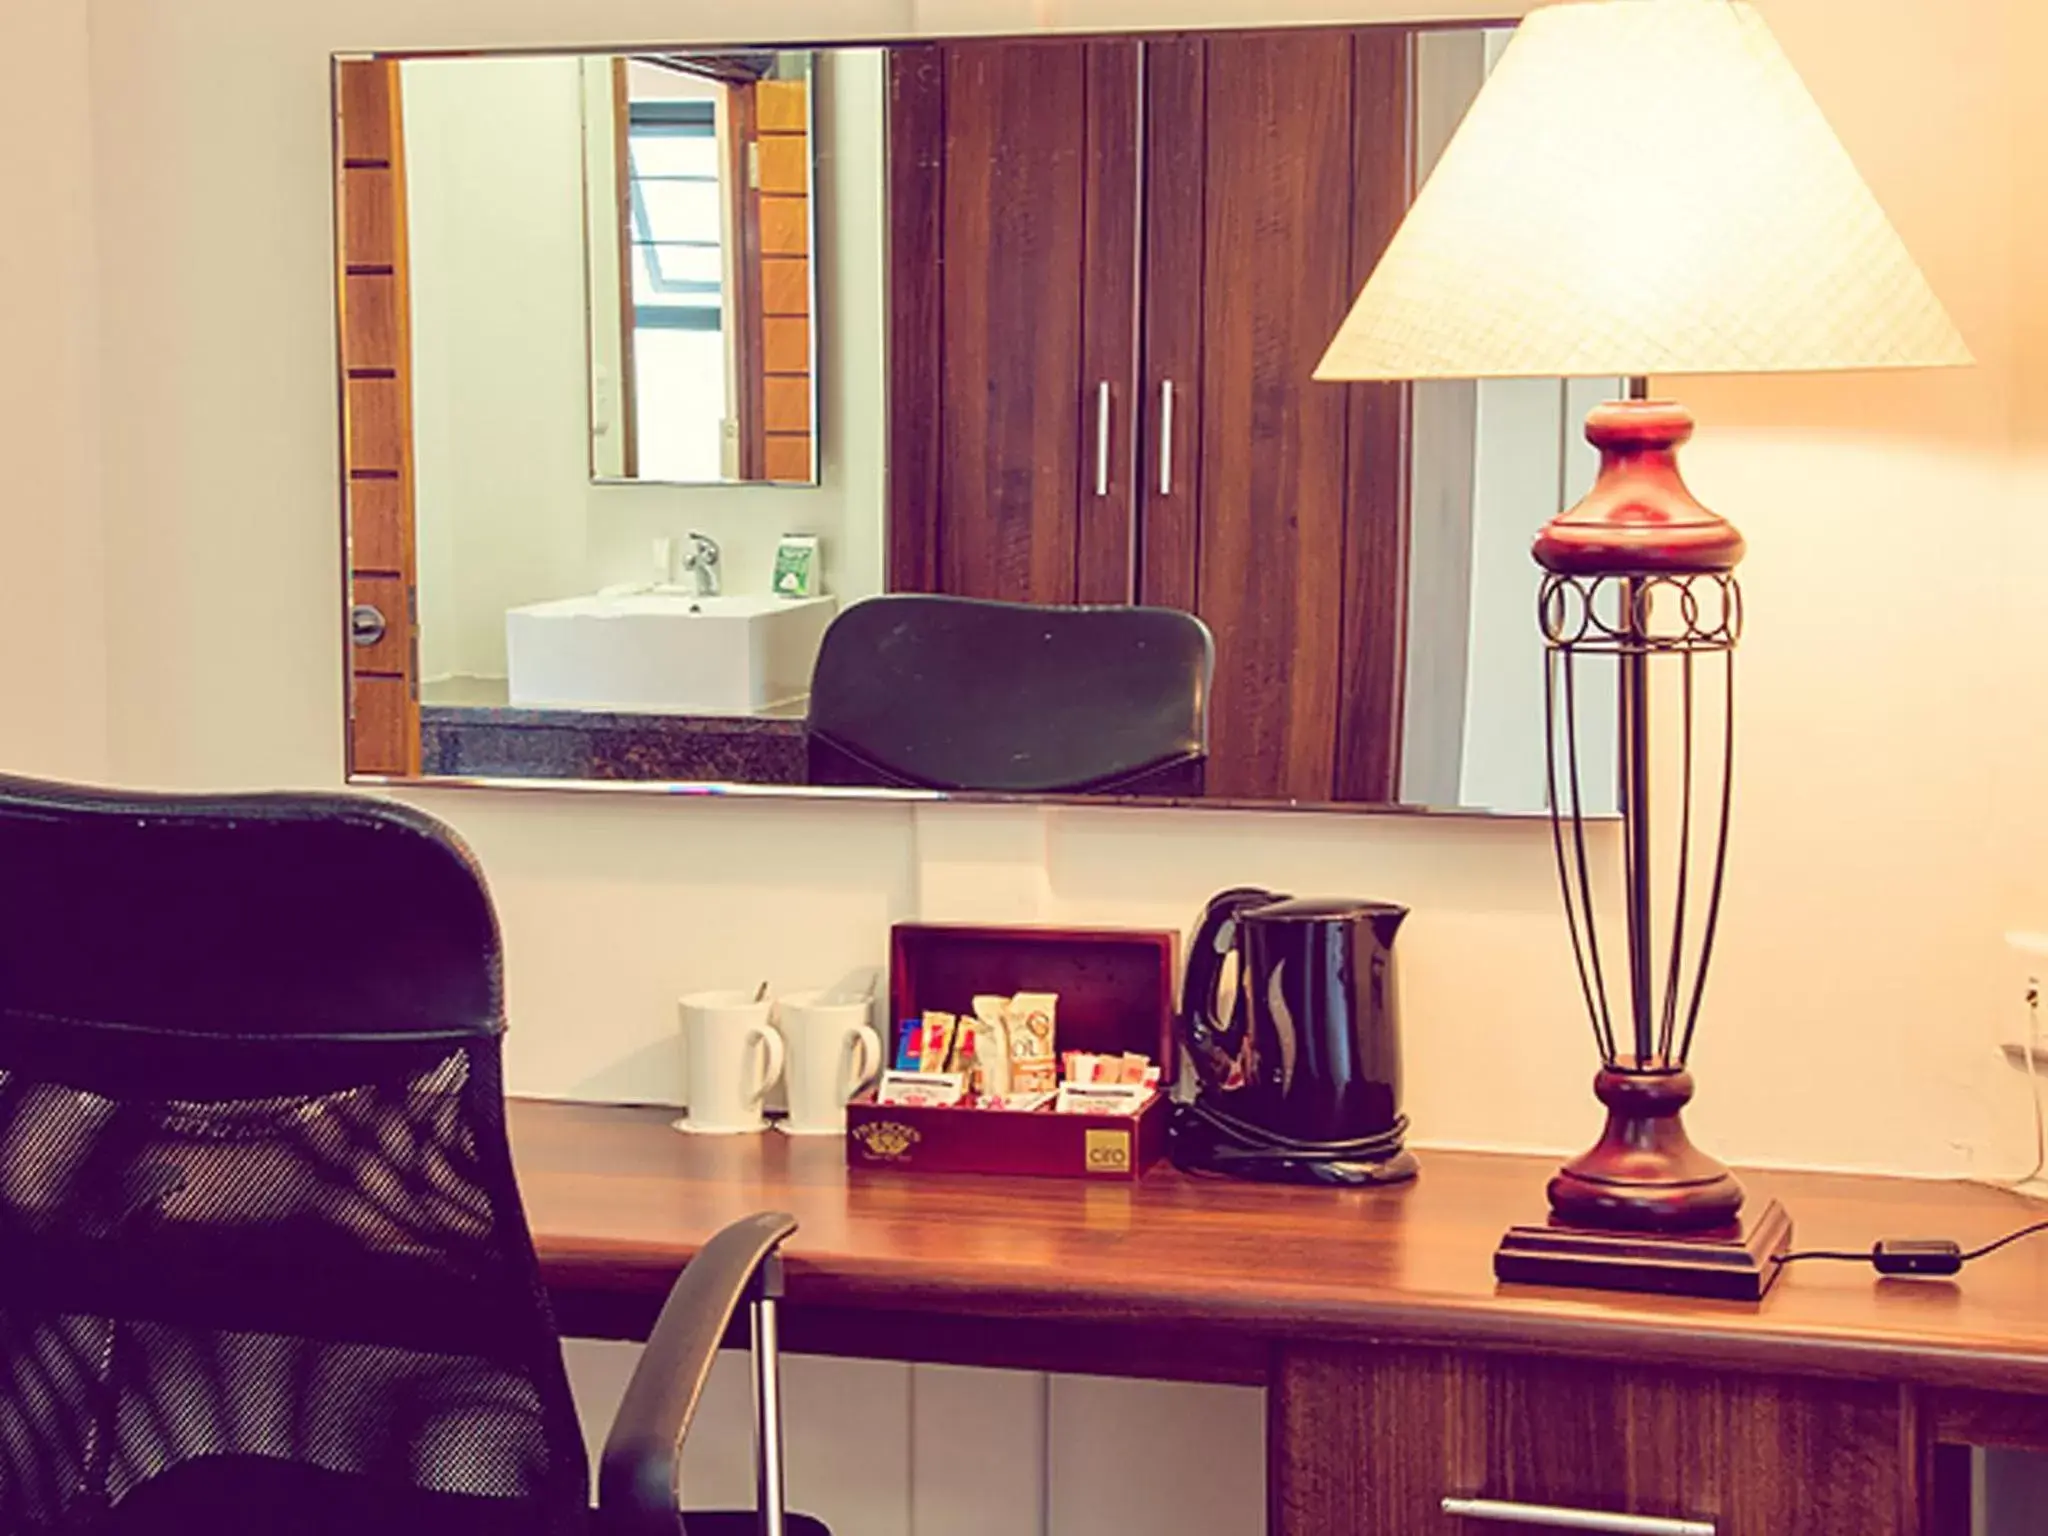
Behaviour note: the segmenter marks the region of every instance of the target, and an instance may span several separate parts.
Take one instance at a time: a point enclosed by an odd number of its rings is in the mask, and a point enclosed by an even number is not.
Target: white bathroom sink
[[[506,615],[510,704],[517,706],[729,714],[755,713],[806,695],[820,641],[838,606],[835,598],[788,599],[766,596],[695,597],[685,593],[647,592],[561,599],[510,609]]]

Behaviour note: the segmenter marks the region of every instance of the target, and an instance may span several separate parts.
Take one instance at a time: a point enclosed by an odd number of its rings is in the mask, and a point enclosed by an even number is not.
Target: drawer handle
[[[1163,499],[1173,495],[1174,429],[1175,386],[1170,379],[1161,383],[1161,398],[1159,432],[1160,450],[1159,477],[1159,494]]]
[[[1111,419],[1112,403],[1111,384],[1105,380],[1098,384],[1096,407],[1096,422],[1097,428],[1094,493],[1097,498],[1107,497],[1110,490],[1111,458]]]
[[[1624,1515],[1492,1500],[1445,1497],[1441,1502],[1443,1514],[1470,1520],[1520,1524],[1566,1530],[1607,1533],[1611,1536],[1715,1536],[1714,1522]]]

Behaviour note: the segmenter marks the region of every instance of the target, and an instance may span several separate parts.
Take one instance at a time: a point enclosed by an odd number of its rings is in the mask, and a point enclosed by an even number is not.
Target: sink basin
[[[699,598],[683,593],[650,592],[554,600],[511,609],[506,615],[510,704],[515,706],[629,710],[677,713],[750,714],[806,695],[820,641],[838,606],[835,598],[792,599],[737,595]]]

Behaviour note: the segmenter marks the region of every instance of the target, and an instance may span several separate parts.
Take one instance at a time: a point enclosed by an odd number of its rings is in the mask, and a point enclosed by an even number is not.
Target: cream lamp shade
[[[1965,364],[1972,358],[1957,330],[1756,9],[1730,0],[1568,0],[1536,10],[1521,24],[1315,372],[1318,380],[1581,376],[1867,369]]]

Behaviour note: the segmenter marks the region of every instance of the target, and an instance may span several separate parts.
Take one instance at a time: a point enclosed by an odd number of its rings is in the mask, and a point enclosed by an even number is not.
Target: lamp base
[[[1690,1143],[1681,1113],[1694,1094],[1694,1080],[1683,1068],[1627,1063],[1604,1066],[1595,1080],[1595,1093],[1609,1112],[1604,1132],[1595,1147],[1564,1165],[1547,1190],[1555,1219],[1571,1227],[1634,1233],[1683,1233],[1727,1228],[1735,1220],[1744,1202],[1741,1186],[1725,1166]]]
[[[1768,1292],[1782,1268],[1777,1258],[1790,1250],[1793,1224],[1781,1204],[1771,1199],[1760,1213],[1716,1231],[1681,1234],[1652,1234],[1578,1229],[1558,1223],[1510,1228],[1493,1257],[1495,1275],[1500,1281],[1759,1302]]]

